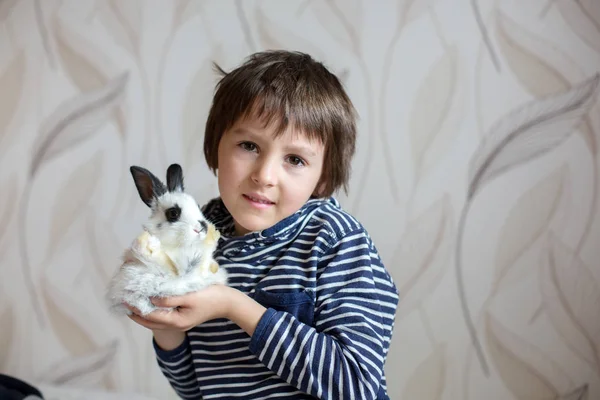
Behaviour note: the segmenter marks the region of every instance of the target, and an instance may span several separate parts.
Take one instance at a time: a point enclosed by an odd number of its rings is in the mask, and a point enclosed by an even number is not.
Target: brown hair
[[[282,134],[290,123],[294,129],[309,135],[309,140],[318,139],[325,147],[323,170],[318,186],[322,189],[314,195],[321,197],[329,197],[342,186],[347,194],[351,167],[351,160],[355,152],[356,130],[356,110],[337,77],[322,64],[304,53],[279,50],[254,53],[239,67],[228,73],[215,64],[216,68],[223,76],[217,84],[215,93],[205,128],[204,153],[209,168],[215,173],[218,168],[218,147],[222,135],[240,119],[252,115],[264,121],[265,125],[276,124],[276,135]]]

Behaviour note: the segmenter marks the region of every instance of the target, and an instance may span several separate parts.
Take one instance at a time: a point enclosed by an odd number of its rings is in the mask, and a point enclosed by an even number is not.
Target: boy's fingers
[[[164,297],[166,298],[155,297],[151,298],[151,300],[152,304],[158,307],[171,308],[173,308],[181,306],[184,304],[183,298],[178,296],[173,296],[175,297]]]
[[[133,320],[135,322],[149,329],[157,330],[172,329],[172,327],[159,322],[153,321],[135,314],[131,314],[133,315],[129,315],[129,318]]]
[[[139,315],[141,314],[140,310],[135,307],[130,305],[126,303],[123,303],[126,307],[127,308],[134,314]]]

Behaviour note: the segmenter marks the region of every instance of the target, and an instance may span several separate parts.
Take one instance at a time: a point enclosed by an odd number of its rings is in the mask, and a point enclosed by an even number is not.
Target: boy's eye
[[[293,156],[288,156],[288,162],[293,165],[296,166],[301,166],[305,165],[305,162],[300,157],[291,155]]]
[[[257,150],[257,145],[251,142],[241,142],[239,145],[242,149],[248,151],[253,152]]]

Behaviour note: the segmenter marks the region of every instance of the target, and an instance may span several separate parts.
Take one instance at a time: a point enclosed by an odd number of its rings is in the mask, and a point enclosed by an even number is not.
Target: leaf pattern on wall
[[[88,254],[93,267],[97,270],[101,284],[98,291],[104,293],[105,288],[114,272],[118,266],[122,250],[125,246],[120,243],[111,225],[102,219],[94,212],[89,212],[87,217],[86,228],[86,244],[88,248]]]
[[[91,61],[79,51],[73,41],[83,42],[85,39],[81,36],[71,31],[67,31],[67,26],[61,23],[57,20],[54,26],[58,52],[60,58],[63,66],[74,85],[82,92],[94,92],[110,85],[110,81],[100,69]],[[120,104],[109,113],[114,120],[122,139],[125,137],[127,129],[127,122],[123,108]],[[81,46],[91,47],[91,44],[84,42]]]
[[[577,254],[553,233],[549,233],[547,250],[543,254],[540,271],[540,283],[544,307],[553,326],[562,337],[569,348],[598,371],[600,370],[600,318],[595,317],[600,309],[600,285],[588,267]]]
[[[454,231],[454,217],[449,195],[445,195],[429,207],[418,217],[409,223],[405,232],[399,242],[399,246],[391,264],[400,266],[396,280],[402,299],[398,306],[397,317],[400,318],[407,315],[419,306],[424,299],[432,292],[440,281],[447,267],[452,245],[452,235]]]
[[[433,8],[437,0],[404,0],[399,2],[400,6],[400,21],[399,26],[403,27],[414,21],[418,19],[426,12]]]
[[[81,94],[61,104],[41,126],[41,140],[34,150],[30,170],[30,175],[35,175],[40,165],[54,158],[95,134],[103,125],[114,108],[118,103],[125,90],[128,78],[128,73],[124,73],[113,79],[105,86],[97,90]]]
[[[600,53],[600,5],[597,0],[555,0],[554,2],[566,22],[575,33],[578,36],[589,46]]]
[[[3,0],[1,1],[0,2],[0,22],[6,21],[12,12],[14,8],[15,5],[17,4],[18,0]]]
[[[121,46],[132,55],[137,56],[140,43],[139,32],[127,18],[122,9],[124,4],[122,1],[112,0],[108,0],[99,5],[100,8],[99,13],[103,23],[106,27],[107,32],[112,36],[115,43]]]
[[[486,316],[485,328],[489,352],[497,371],[506,387],[514,396],[518,400],[544,400],[558,398],[562,386],[569,387],[570,381],[566,374],[560,367],[537,348],[509,330],[492,315],[488,312]]]
[[[66,182],[58,191],[52,207],[50,229],[46,260],[49,260],[59,247],[61,240],[67,233],[69,229],[77,219],[81,218],[85,209],[89,206],[90,201],[94,194],[98,185],[103,169],[103,153],[99,151],[92,156],[84,163],[80,166],[74,168]]]
[[[72,355],[76,357],[80,357],[92,353],[96,350],[96,345],[85,330],[81,326],[76,319],[68,314],[66,310],[79,306],[77,302],[72,298],[68,298],[61,290],[50,284],[47,279],[42,278],[42,292],[51,326],[56,336],[64,348]]]
[[[175,4],[175,8],[173,18],[173,25],[177,27],[184,25],[188,20],[200,13],[204,11],[203,8],[203,3],[201,2],[189,0],[180,0]]]
[[[496,290],[516,261],[545,232],[555,213],[564,189],[564,182],[568,167],[563,165],[526,191],[518,198],[503,224],[498,241],[495,264],[494,285]]]
[[[255,12],[255,17],[257,21],[257,26],[259,41],[261,49],[292,49],[298,51],[303,51],[308,53],[321,60],[327,59],[325,53],[316,45],[292,32],[287,28],[283,27],[279,22],[268,17],[264,10],[257,6]]]
[[[182,152],[184,155],[185,165],[190,166],[201,160],[200,154],[203,154],[203,147],[204,129],[212,99],[212,92],[207,88],[213,88],[218,77],[213,68],[213,62],[217,62],[220,66],[223,55],[220,47],[216,47],[211,56],[204,60],[194,75],[186,90],[186,95],[182,113]]]
[[[10,143],[10,139],[15,136],[11,134],[11,124],[17,111],[23,95],[23,90],[25,70],[25,55],[23,50],[20,50],[11,60],[5,68],[0,73],[0,88],[3,88],[0,92],[0,144],[3,145],[0,149],[7,143],[6,146]]]
[[[456,46],[449,46],[441,57],[437,60],[420,85],[414,98],[410,114],[409,131],[415,168],[415,174],[418,179],[425,174],[429,166],[440,159],[446,149],[445,146],[452,144],[452,138],[460,131],[454,127],[445,126],[448,122],[452,108],[462,101],[456,97],[458,89],[458,72],[459,54]],[[436,142],[444,143],[440,146],[436,146]]]
[[[588,400],[589,387],[588,383],[583,385],[570,392],[565,395],[561,396],[558,400]]]
[[[446,361],[446,344],[442,344],[435,347],[432,353],[423,361],[422,361],[410,375],[403,392],[402,399],[437,400],[441,400],[444,392],[447,368]]]
[[[499,46],[505,57],[507,63],[523,87],[536,98],[541,98],[572,89],[571,83],[558,68],[558,64],[567,58],[565,54],[544,40],[526,31],[499,9],[497,15],[497,33]],[[588,116],[584,116],[583,123],[577,128],[582,130],[584,138],[594,154],[598,150],[595,136]],[[543,52],[547,54],[546,58],[550,58],[554,61],[551,65],[538,54]],[[564,69],[573,70],[573,66],[565,64]]]
[[[117,340],[112,340],[111,342],[88,353],[73,357],[69,359],[59,361],[37,377],[37,381],[47,384],[66,386],[97,388],[106,378],[111,371],[111,365],[116,355],[119,344]]]
[[[0,225],[0,244],[2,243],[4,238],[7,233],[10,226],[11,219],[15,213],[18,202],[17,200],[18,196],[18,184],[17,175],[13,174],[9,179],[0,182],[0,193],[3,193],[0,197],[0,221],[3,221]]]
[[[348,50],[356,54],[360,53],[360,36],[362,29],[363,10],[361,0],[342,0],[328,0],[324,1],[312,1],[311,5],[314,15],[324,29],[341,45]]]
[[[570,84],[567,80],[554,66],[547,63],[535,53],[535,50],[525,46],[528,44],[542,46],[549,46],[549,44],[535,37],[527,32],[501,10],[497,8],[496,13],[496,22],[497,36],[499,47],[503,54],[506,62],[521,84],[531,93],[538,97],[545,97],[559,92],[563,92],[570,88]]]
[[[0,310],[0,321],[2,328],[0,331],[0,371],[7,371],[6,366],[8,362],[11,349],[15,347],[13,343],[16,320],[12,308],[12,304],[3,301],[5,307]]]
[[[565,141],[586,114],[596,99],[599,79],[598,74],[574,86],[572,89],[540,100],[535,100],[517,108],[503,117],[492,127],[490,132],[484,139],[472,157],[469,168],[469,198],[473,197],[483,186],[495,178],[510,170],[550,151]]]

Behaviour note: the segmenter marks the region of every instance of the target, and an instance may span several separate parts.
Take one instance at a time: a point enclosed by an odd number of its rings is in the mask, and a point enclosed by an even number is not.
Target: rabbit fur
[[[151,302],[151,297],[163,297],[176,296],[200,290],[211,284],[227,284],[227,273],[212,257],[221,235],[213,224],[205,218],[199,206],[193,197],[184,191],[182,168],[177,164],[171,164],[167,170],[167,186],[145,168],[134,166],[129,168],[141,199],[151,210],[150,218],[143,226],[144,230],[124,252],[121,265],[111,279],[106,295],[111,311],[118,314],[132,314],[123,302],[137,308],[143,316],[157,309]]]

